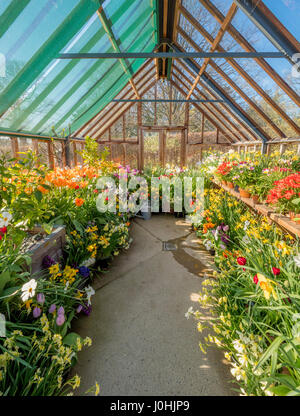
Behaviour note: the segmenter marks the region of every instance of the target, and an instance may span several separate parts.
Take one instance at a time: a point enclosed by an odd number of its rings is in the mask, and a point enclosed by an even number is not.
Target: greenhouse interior
[[[300,396],[300,25],[300,0],[1,0],[0,5],[0,396],[78,396],[123,397],[106,410],[145,411],[145,403],[132,403],[132,396],[173,397],[182,398],[164,407],[166,402],[148,402],[153,411],[189,412],[192,396]]]

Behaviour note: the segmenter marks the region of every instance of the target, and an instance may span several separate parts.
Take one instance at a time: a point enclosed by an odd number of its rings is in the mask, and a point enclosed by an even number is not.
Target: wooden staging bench
[[[258,203],[253,202],[252,198],[245,198],[240,196],[239,192],[237,192],[233,189],[226,186],[215,180],[211,180],[215,185],[223,189],[236,198],[240,200],[253,210],[262,215],[266,217],[291,234],[297,237],[300,237],[300,226],[286,216],[283,215],[276,212],[270,207],[266,205]]]

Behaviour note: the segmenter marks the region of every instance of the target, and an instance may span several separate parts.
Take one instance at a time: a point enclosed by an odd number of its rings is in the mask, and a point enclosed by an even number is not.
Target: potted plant
[[[291,219],[296,222],[300,222],[300,194],[299,190],[300,186],[300,173],[296,173],[274,182],[273,188],[269,192],[267,198],[268,203],[276,205],[281,212],[286,214],[288,213]]]

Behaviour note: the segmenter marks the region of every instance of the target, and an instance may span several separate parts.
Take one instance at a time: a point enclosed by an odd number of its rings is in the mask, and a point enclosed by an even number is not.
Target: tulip
[[[238,257],[237,259],[237,263],[240,265],[244,266],[247,262],[246,258],[242,257]]]
[[[275,276],[276,276],[280,274],[280,269],[275,267],[272,267],[272,271]]]

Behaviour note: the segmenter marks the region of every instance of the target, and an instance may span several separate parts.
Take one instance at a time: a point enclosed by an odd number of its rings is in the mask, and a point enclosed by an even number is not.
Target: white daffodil
[[[9,212],[5,211],[0,213],[0,228],[5,227],[7,227],[9,224],[12,218],[12,216]]]
[[[298,254],[298,255],[293,257],[295,263],[297,267],[300,267],[300,254]]]
[[[92,297],[95,293],[94,289],[90,286],[89,286],[85,288],[85,290],[88,302],[88,305],[91,305],[91,295]]]
[[[37,284],[36,280],[35,279],[31,279],[30,281],[23,285],[21,290],[22,290],[21,298],[23,302],[25,302],[30,298],[31,298],[35,295],[35,291]]]
[[[246,220],[244,224],[244,228],[243,228],[245,232],[247,230],[250,224],[250,221]]]
[[[188,320],[190,316],[190,315],[194,313],[192,305],[185,314],[185,316]]]

